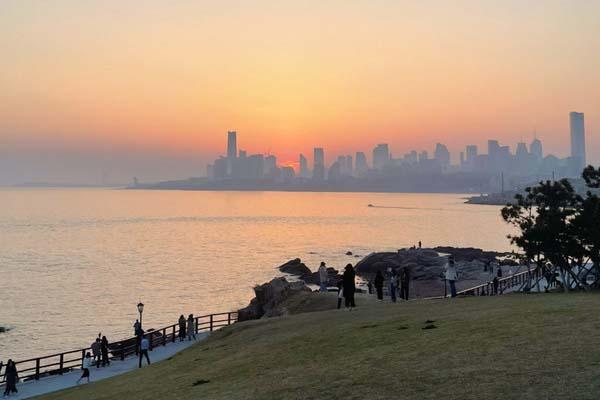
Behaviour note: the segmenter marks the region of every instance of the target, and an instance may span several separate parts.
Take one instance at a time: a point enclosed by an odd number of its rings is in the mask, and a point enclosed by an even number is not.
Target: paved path
[[[29,381],[18,384],[17,388],[19,392],[8,397],[5,399],[24,399],[76,386],[76,381],[81,376],[82,370],[77,370],[65,374],[46,377],[36,381]],[[100,368],[94,367],[90,368],[90,378],[91,382],[97,381],[128,372],[138,368],[138,357],[129,357],[122,361],[117,360],[111,361],[110,367]],[[198,339],[195,341],[188,341],[171,343],[164,346],[156,347],[149,354],[152,363],[166,359],[197,342],[206,338],[209,333],[202,333],[197,335]],[[144,367],[146,362],[144,359],[143,365]],[[83,380],[81,385],[85,384]]]

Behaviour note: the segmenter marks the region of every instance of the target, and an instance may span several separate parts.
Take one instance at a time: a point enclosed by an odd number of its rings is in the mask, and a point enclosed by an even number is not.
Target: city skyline
[[[570,155],[567,138],[571,129],[563,114],[573,109],[586,113],[587,162],[600,163],[600,138],[596,133],[600,124],[600,98],[593,87],[600,87],[600,29],[596,16],[600,14],[600,3],[581,1],[566,2],[551,0],[534,4],[467,0],[428,2],[355,1],[308,2],[272,1],[229,3],[110,0],[102,2],[7,0],[0,3],[0,46],[3,50],[3,71],[0,81],[0,185],[35,180],[74,182],[128,182],[133,175],[147,182],[203,173],[206,164],[222,152],[222,133],[233,128],[244,134],[248,152],[268,154],[276,149],[281,162],[296,162],[298,152],[310,156],[315,142],[334,157],[385,142],[395,152],[404,153],[416,148],[433,152],[430,144],[445,143],[455,162],[465,143],[485,146],[487,138],[494,137],[504,143],[531,142],[536,131],[546,150],[562,158]]]

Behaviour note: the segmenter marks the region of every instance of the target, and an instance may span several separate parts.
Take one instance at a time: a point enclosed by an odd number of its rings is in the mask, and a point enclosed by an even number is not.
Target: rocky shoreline
[[[357,277],[362,278],[365,282],[373,278],[377,271],[385,272],[390,268],[395,270],[406,269],[410,275],[410,298],[418,298],[440,296],[445,294],[444,272],[448,256],[453,254],[459,278],[456,286],[459,290],[474,286],[491,280],[499,267],[508,272],[518,264],[509,253],[490,251],[474,248],[462,248],[442,246],[431,248],[406,248],[393,252],[376,252],[363,257],[355,266]],[[299,292],[312,292],[310,285],[319,285],[320,281],[319,274],[304,264],[300,258],[295,258],[277,267],[282,273],[287,274],[291,281],[284,277],[276,278],[269,282],[255,287],[255,297],[246,308],[239,310],[239,319],[243,320],[285,315],[287,311],[282,305],[285,301]],[[342,277],[340,271],[328,266],[328,287],[335,287]],[[353,255],[350,251],[346,255]],[[365,291],[359,287],[358,291]]]

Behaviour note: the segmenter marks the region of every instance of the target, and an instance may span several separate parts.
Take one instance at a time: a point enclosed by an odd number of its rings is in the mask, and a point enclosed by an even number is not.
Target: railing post
[[[176,325],[173,325],[172,330],[172,342],[174,343],[176,340]]]
[[[64,354],[61,353],[60,356],[59,367],[60,369],[59,374],[61,375],[63,374],[64,362]]]
[[[162,334],[163,336],[163,346],[167,345],[166,344],[166,328],[163,328]]]
[[[200,333],[199,332],[199,328],[198,324],[199,320],[199,317],[195,317],[194,322],[195,322],[195,326],[194,329],[196,334]]]
[[[81,368],[83,368],[83,364],[85,357],[85,349],[82,349],[81,358]]]
[[[210,328],[209,328],[212,333],[213,329],[213,314],[211,314],[210,317]]]
[[[35,380],[39,380],[40,376],[40,360],[38,357],[36,360],[35,378]]]
[[[228,325],[231,325],[231,312],[228,312]]]

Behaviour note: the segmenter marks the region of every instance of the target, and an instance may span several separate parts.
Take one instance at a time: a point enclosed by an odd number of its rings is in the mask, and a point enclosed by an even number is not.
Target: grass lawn
[[[48,400],[106,399],[366,399],[600,399],[600,293],[574,293],[570,294],[520,294],[492,297],[423,301],[396,304],[380,303],[358,296],[358,308],[352,312],[333,310],[297,314],[286,317],[239,323],[215,333],[212,337],[169,359],[138,371],[41,397]],[[324,310],[336,301],[334,294],[315,294],[303,299],[297,299],[289,305],[292,310],[299,311],[306,305]],[[427,320],[433,321],[434,329],[424,329]]]

